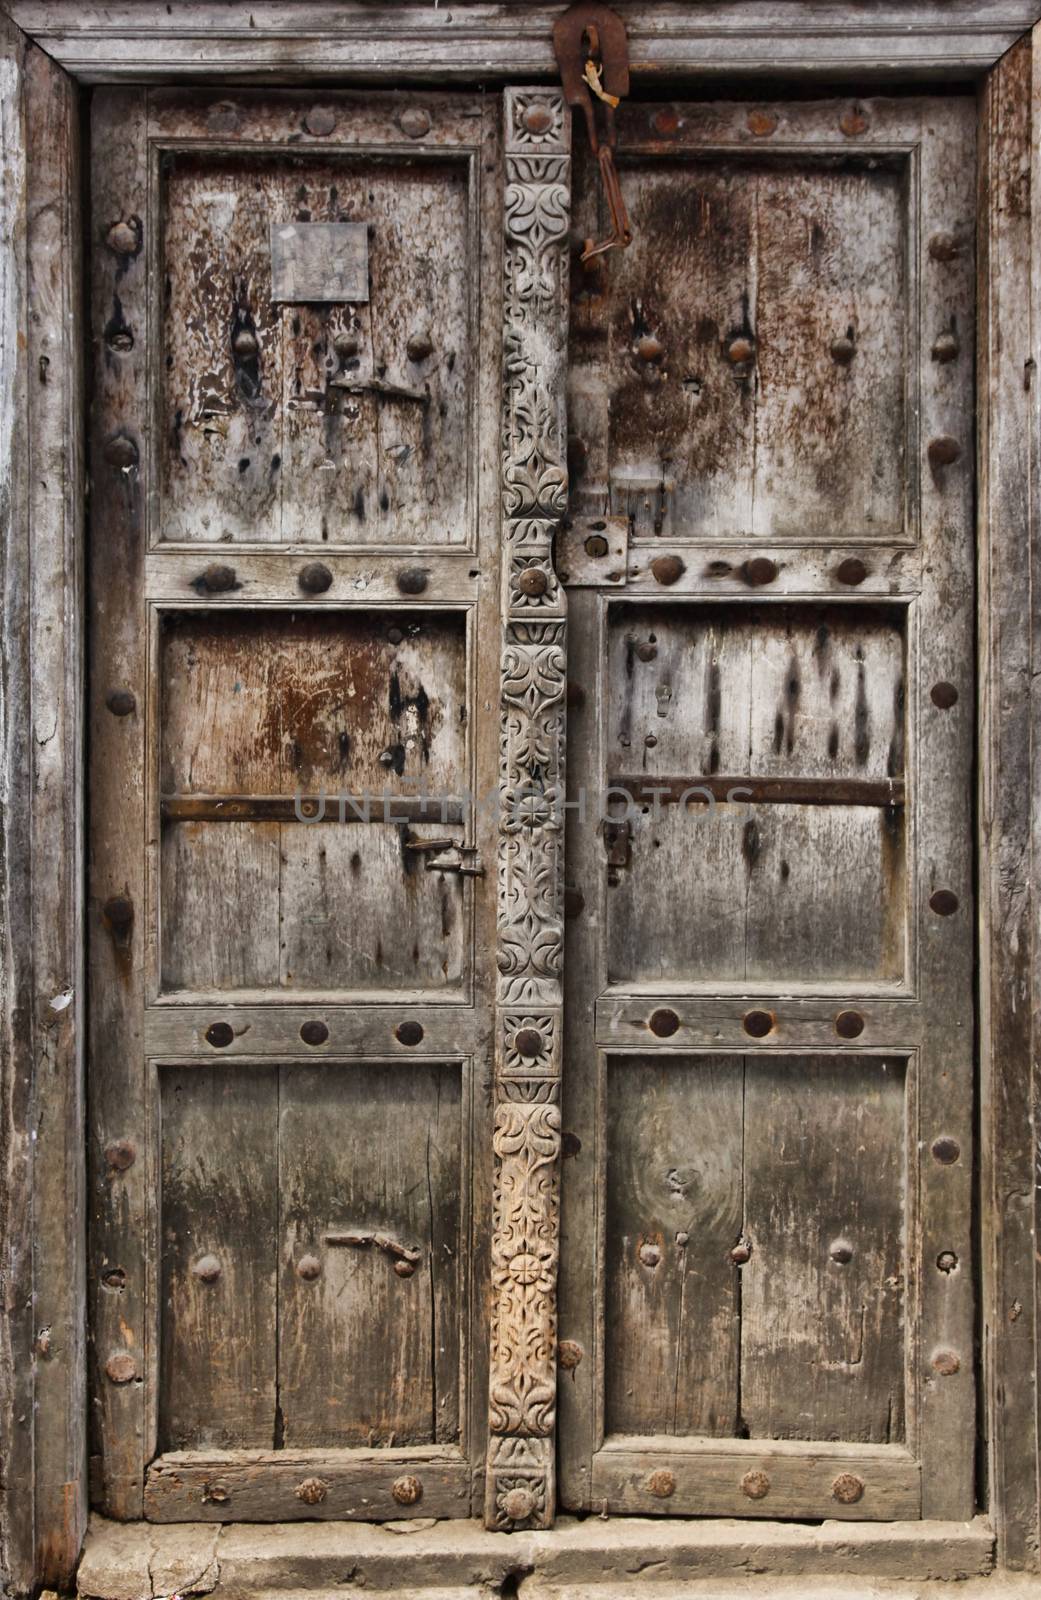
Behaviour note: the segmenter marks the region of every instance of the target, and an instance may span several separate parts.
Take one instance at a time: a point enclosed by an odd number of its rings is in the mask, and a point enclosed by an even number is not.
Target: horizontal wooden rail
[[[715,801],[726,801],[732,796],[735,803],[863,806],[889,808],[903,807],[905,803],[905,784],[903,779],[866,780],[862,779],[805,777],[695,776],[681,777],[644,774],[639,776],[614,776],[609,779],[609,788],[627,793],[635,801],[652,801],[656,798],[660,804],[676,804],[686,795],[688,803],[707,803],[706,794]]]
[[[163,822],[209,822],[346,823],[434,823],[447,826],[461,826],[464,821],[464,804],[458,800],[375,793],[352,795],[333,793],[322,799],[314,794],[299,797],[275,795],[252,796],[236,795],[168,795],[161,798],[160,811]]]

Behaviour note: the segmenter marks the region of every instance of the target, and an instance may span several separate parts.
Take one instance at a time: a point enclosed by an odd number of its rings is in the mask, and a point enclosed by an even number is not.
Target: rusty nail
[[[747,129],[756,137],[768,137],[775,131],[778,125],[778,117],[774,112],[760,109],[756,109],[749,113],[746,120]]]
[[[413,334],[407,341],[406,352],[409,360],[415,363],[419,363],[427,359],[433,353],[433,343],[429,333],[424,330]]]
[[[211,1284],[217,1281],[221,1274],[221,1263],[214,1254],[206,1254],[198,1260],[192,1268],[193,1275],[205,1284]]]
[[[958,699],[958,692],[954,685],[945,681],[940,681],[931,688],[930,697],[933,703],[940,709],[949,709],[954,706]]]
[[[751,586],[764,586],[774,581],[778,574],[778,568],[775,562],[765,557],[755,557],[745,562],[740,570],[746,582]]]
[[[227,1485],[220,1481],[206,1482],[203,1488],[202,1495],[203,1502],[222,1504],[229,1503],[231,1496]]]
[[[527,1520],[534,1512],[538,1503],[537,1497],[533,1489],[522,1486],[509,1488],[503,1495],[501,1502],[502,1510],[509,1521],[517,1523]]]
[[[118,1352],[108,1359],[105,1366],[105,1371],[111,1382],[117,1385],[124,1385],[135,1379],[137,1375],[136,1361],[128,1352]]]
[[[656,659],[658,653],[656,645],[653,644],[649,643],[641,643],[636,650],[636,655],[641,662],[647,663]]]
[[[938,1270],[946,1274],[951,1273],[958,1266],[958,1257],[953,1251],[943,1251],[938,1255],[936,1263]]]
[[[641,1264],[649,1268],[657,1267],[661,1259],[661,1250],[657,1244],[646,1242],[640,1245],[638,1252],[638,1257]]]
[[[749,1499],[758,1500],[765,1498],[768,1494],[770,1489],[770,1480],[767,1474],[759,1469],[754,1469],[745,1473],[741,1480],[741,1490]]]
[[[856,345],[852,338],[844,336],[835,339],[830,345],[830,355],[835,364],[845,367],[850,365],[856,353]]]
[[[192,585],[199,591],[215,594],[229,592],[238,587],[235,569],[224,564],[212,563],[206,567]]]
[[[752,1253],[749,1241],[742,1238],[728,1253],[728,1257],[731,1263],[736,1266],[742,1266],[749,1261]]]
[[[660,1468],[651,1473],[647,1481],[647,1489],[653,1495],[660,1498],[669,1498],[675,1493],[676,1481],[673,1472],[666,1468]]]
[[[839,582],[852,587],[860,584],[867,578],[869,569],[861,559],[855,557],[851,557],[842,561],[836,570],[836,577]]]
[[[399,1043],[408,1046],[416,1046],[421,1042],[424,1036],[424,1030],[419,1022],[412,1020],[405,1020],[399,1024],[395,1030],[395,1036]]]
[[[961,453],[960,444],[950,436],[940,436],[930,441],[928,447],[928,457],[930,464],[933,468],[950,465],[959,459]]]
[[[206,1041],[215,1048],[225,1048],[233,1042],[234,1034],[232,1026],[228,1022],[217,1021],[208,1027],[205,1034]]]
[[[928,252],[930,257],[937,262],[948,262],[957,258],[960,253],[960,245],[955,236],[949,232],[944,231],[934,234],[928,241]]]
[[[122,1267],[116,1266],[105,1270],[101,1276],[103,1285],[107,1288],[116,1291],[122,1291],[126,1285],[126,1272]]]
[[[393,1269],[396,1275],[402,1278],[411,1277],[414,1273],[415,1267],[413,1262],[403,1259],[395,1261]]]
[[[401,130],[410,138],[416,139],[424,136],[429,132],[431,125],[431,118],[428,112],[420,107],[407,107],[400,115],[398,120]]]
[[[960,345],[956,336],[950,332],[944,332],[938,336],[933,345],[931,351],[932,358],[941,363],[945,364],[955,360],[960,352]]]
[[[743,335],[732,338],[728,344],[726,351],[727,359],[734,365],[743,365],[753,361],[755,353],[755,344],[749,337]]]
[[[516,1049],[521,1056],[528,1059],[534,1058],[542,1053],[544,1046],[543,1035],[534,1027],[525,1027],[516,1032],[513,1042]]]
[[[396,1478],[392,1486],[392,1496],[399,1505],[412,1505],[418,1502],[422,1496],[422,1483],[416,1476],[410,1474]]]
[[[681,1022],[674,1010],[663,1008],[654,1011],[649,1019],[648,1026],[651,1032],[657,1037],[663,1038],[670,1037],[678,1031]]]
[[[938,1136],[931,1145],[931,1152],[935,1160],[941,1164],[952,1165],[959,1160],[961,1151],[959,1142],[951,1136]]]
[[[538,597],[545,594],[549,585],[548,575],[542,567],[531,565],[522,569],[517,578],[517,585],[521,592],[530,597]]]
[[[105,920],[115,933],[126,933],[132,925],[134,918],[134,910],[132,901],[127,896],[114,896],[105,901],[102,908],[102,913]]]
[[[317,137],[327,136],[333,132],[337,125],[338,119],[335,111],[330,106],[314,106],[307,114],[304,119],[304,126],[307,132]]]
[[[124,1171],[134,1164],[136,1157],[136,1150],[133,1144],[127,1139],[121,1139],[114,1142],[105,1149],[105,1161],[109,1168],[115,1171]]]
[[[387,632],[387,638],[389,643],[395,646],[401,643],[404,637],[403,631],[397,627],[390,627]]]
[[[661,361],[665,353],[664,346],[654,335],[646,334],[639,337],[635,344],[635,355],[642,361],[649,363],[657,363]]]
[[[319,1504],[325,1500],[328,1490],[328,1484],[319,1477],[307,1477],[295,1489],[295,1496],[305,1503],[311,1505]]]
[[[110,228],[107,235],[107,244],[112,251],[119,255],[132,255],[139,249],[139,235],[138,228],[132,224],[121,220]]]
[[[113,329],[106,337],[106,344],[109,349],[118,353],[127,353],[134,348],[134,335],[130,328],[124,326]]]
[[[864,1028],[864,1019],[861,1013],[854,1010],[843,1010],[835,1017],[835,1031],[842,1038],[851,1039],[859,1037]]]
[[[957,911],[959,903],[957,895],[950,890],[938,889],[930,897],[929,904],[934,913],[945,917],[953,914]]]
[[[113,690],[107,695],[105,703],[108,710],[115,716],[124,717],[133,713],[136,709],[136,699],[133,693],[127,690]]]
[[[236,330],[232,340],[232,347],[234,354],[247,359],[256,355],[259,349],[259,343],[254,331],[247,327]]]
[[[602,534],[592,534],[585,540],[584,545],[585,552],[591,559],[600,559],[608,554],[609,546],[607,539]]]
[[[675,110],[670,107],[661,107],[652,118],[652,125],[655,131],[661,135],[668,136],[674,135],[678,131],[679,125],[679,118]]]
[[[829,1248],[830,1259],[837,1264],[844,1265],[849,1263],[853,1256],[853,1248],[849,1241],[841,1238],[833,1241]]]
[[[308,593],[319,594],[326,592],[331,586],[333,581],[333,575],[330,569],[324,564],[320,562],[314,562],[306,565],[302,568],[298,576],[298,583],[301,589]]]
[[[935,1352],[931,1359],[931,1366],[938,1375],[946,1377],[956,1374],[960,1369],[960,1358],[956,1353],[950,1350],[941,1349]]]
[[[549,130],[553,122],[553,114],[549,106],[543,102],[533,101],[525,107],[522,117],[523,125],[526,131],[534,135],[541,135]]]
[[[767,1036],[775,1027],[776,1019],[773,1013],[767,1010],[753,1009],[746,1013],[743,1018],[744,1031],[752,1037],[759,1038]]]
[[[326,1024],[319,1020],[309,1020],[304,1022],[300,1029],[300,1038],[307,1044],[311,1046],[318,1046],[324,1044],[329,1039],[329,1030]]]
[[[581,1345],[575,1341],[569,1340],[560,1340],[557,1349],[558,1364],[564,1371],[574,1371],[583,1359],[583,1351]]]
[[[427,588],[428,580],[427,570],[420,568],[407,568],[398,573],[396,582],[400,592],[408,594],[420,594]]]
[[[839,129],[845,137],[854,137],[865,132],[869,125],[869,120],[860,103],[856,103],[844,113],[839,122]]]
[[[681,559],[674,553],[657,557],[651,563],[651,572],[656,581],[663,586],[670,586],[676,583],[685,571],[685,566]]]
[[[306,1281],[314,1281],[320,1276],[322,1268],[319,1259],[312,1254],[306,1254],[300,1258],[296,1268],[297,1276]]]
[[[573,919],[580,916],[585,906],[584,897],[580,889],[572,886],[565,886],[564,895],[564,913],[566,919]]]
[[[138,464],[139,453],[135,442],[124,434],[119,434],[108,440],[104,447],[104,457],[109,464],[121,470],[132,468]]]
[[[852,1504],[858,1502],[863,1495],[865,1486],[863,1480],[851,1473],[845,1472],[838,1475],[833,1482],[831,1491],[834,1499],[842,1504]]]

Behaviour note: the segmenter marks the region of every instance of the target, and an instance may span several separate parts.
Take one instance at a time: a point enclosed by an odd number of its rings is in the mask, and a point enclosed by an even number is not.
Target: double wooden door
[[[973,1503],[971,748],[973,104],[966,99],[632,106],[620,112],[618,162],[635,237],[629,250],[581,258],[604,227],[594,160],[571,143],[561,94],[542,88],[489,96],[99,92],[93,114],[90,877],[92,1328],[96,1500],[113,1516],[225,1520],[476,1515],[503,1529],[550,1523],[556,1506],[620,1513],[876,1518],[970,1515]]]

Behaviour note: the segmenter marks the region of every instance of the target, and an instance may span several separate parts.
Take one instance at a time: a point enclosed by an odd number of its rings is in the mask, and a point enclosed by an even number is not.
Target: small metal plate
[[[272,282],[272,301],[286,303],[343,302],[368,302],[368,231],[365,223],[314,223],[285,222],[271,224],[270,235]]]

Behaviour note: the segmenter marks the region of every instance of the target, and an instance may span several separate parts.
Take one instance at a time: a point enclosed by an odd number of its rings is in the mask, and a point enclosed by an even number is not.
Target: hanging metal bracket
[[[583,111],[591,149],[597,158],[612,223],[612,234],[601,242],[587,241],[581,259],[586,261],[613,248],[626,248],[633,239],[614,159],[616,139],[615,112],[620,100],[629,93],[629,67],[626,28],[621,19],[607,6],[580,0],[554,23],[554,47],[567,103]],[[598,132],[596,104],[603,105],[604,134]]]

